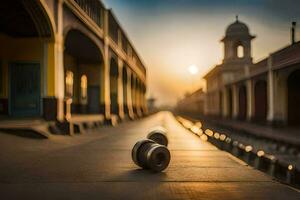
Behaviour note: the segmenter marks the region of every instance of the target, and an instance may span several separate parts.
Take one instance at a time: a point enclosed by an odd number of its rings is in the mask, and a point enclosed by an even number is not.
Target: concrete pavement
[[[162,112],[137,121],[124,123],[114,128],[110,127],[104,127],[82,135],[55,137],[50,140],[29,139],[0,133],[0,199],[7,199],[133,199],[252,199],[291,199],[300,199],[300,193],[294,189],[276,182],[266,175],[254,169],[227,153],[219,150],[210,144],[202,141],[181,126],[169,112]],[[165,172],[156,174],[137,168],[131,160],[131,149],[137,140],[144,138],[147,134],[147,130],[156,125],[164,125],[168,130],[171,154],[171,163]]]

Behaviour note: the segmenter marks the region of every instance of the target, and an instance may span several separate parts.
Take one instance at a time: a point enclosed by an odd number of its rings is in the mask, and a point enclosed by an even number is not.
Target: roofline
[[[147,71],[145,65],[146,67],[145,63],[140,55],[137,51],[133,43],[129,37],[127,33],[122,26],[120,22],[114,13],[113,9],[111,8],[105,10],[108,10],[110,12],[116,21],[118,23],[119,27],[126,37],[126,38],[130,44],[131,48],[133,49],[135,53],[138,57],[138,58],[142,64],[145,69],[145,71]]]
[[[270,53],[269,52],[269,56],[264,57],[258,60],[257,62],[253,63],[253,65],[255,65],[266,60],[271,57],[278,53],[279,53],[287,49],[296,45],[300,45],[300,41],[295,42],[294,44],[290,44],[283,47],[276,51],[274,51]]]
[[[274,56],[273,55],[281,52],[287,49],[296,45],[300,45],[300,40],[298,41],[293,44],[289,44],[283,47],[276,51],[270,53],[270,56]]]
[[[106,7],[104,3],[103,4],[102,0],[98,0],[104,9],[106,9]]]
[[[212,75],[213,72],[214,74],[217,70],[218,69],[219,69],[222,64],[218,65],[216,65],[206,73],[203,77],[205,79],[206,79]]]
[[[223,42],[228,39],[232,37],[236,37],[232,35],[226,35],[219,41],[222,42]],[[258,36],[254,35],[248,34],[250,35],[247,35],[252,41],[254,39]],[[243,37],[247,36],[245,35],[245,36],[241,35]]]

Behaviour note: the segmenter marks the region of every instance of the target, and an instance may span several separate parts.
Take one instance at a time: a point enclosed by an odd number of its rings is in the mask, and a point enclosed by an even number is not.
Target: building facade
[[[236,119],[261,123],[265,123],[279,125],[300,125],[300,107],[297,103],[300,99],[300,42],[295,42],[294,33],[294,28],[292,31],[292,43],[284,48],[272,53],[266,58],[256,63],[252,63],[251,48],[251,40],[256,37],[250,34],[248,26],[237,19],[234,23],[227,27],[225,37],[221,40],[224,44],[224,59],[222,63],[211,70],[204,77],[207,82],[207,89],[205,110],[205,114],[211,116]]]
[[[100,0],[14,0],[1,2],[0,63],[0,115],[15,117],[42,117],[47,120],[57,120],[62,121],[71,117],[75,114],[101,114],[108,120],[115,116],[122,119],[127,116],[133,118],[143,115],[147,110],[145,95],[146,91],[146,68],[130,40],[111,10],[106,8]]]

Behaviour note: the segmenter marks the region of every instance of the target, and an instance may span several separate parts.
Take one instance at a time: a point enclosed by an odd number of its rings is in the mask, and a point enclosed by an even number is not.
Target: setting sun
[[[188,70],[190,74],[194,75],[198,73],[198,71],[199,71],[197,66],[196,65],[192,65],[188,67]]]

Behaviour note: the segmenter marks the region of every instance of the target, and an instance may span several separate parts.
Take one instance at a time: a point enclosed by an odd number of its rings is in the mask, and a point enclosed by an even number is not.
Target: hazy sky
[[[192,91],[201,86],[206,86],[201,77],[217,64],[221,63],[223,56],[223,45],[219,42],[224,35],[226,27],[231,23],[235,21],[235,15],[239,14],[239,20],[247,24],[250,29],[250,33],[258,37],[252,42],[252,54],[255,62],[265,57],[270,53],[289,44],[290,40],[290,27],[291,21],[295,21],[299,24],[299,28],[297,32],[297,38],[300,39],[300,0],[148,0],[104,0],[105,5],[113,10],[118,19],[128,34],[130,39],[133,43],[146,65],[148,72],[148,95],[157,98],[157,103],[164,105],[172,105],[188,91]],[[197,65],[199,69],[199,73],[193,76],[189,73],[188,68],[191,65]]]

